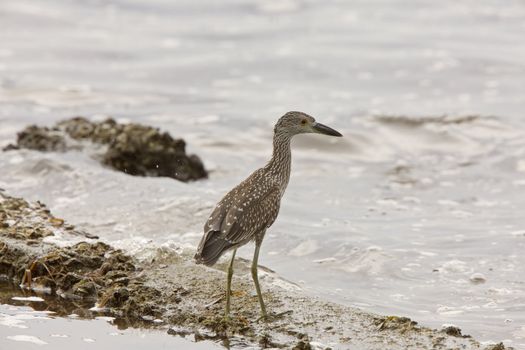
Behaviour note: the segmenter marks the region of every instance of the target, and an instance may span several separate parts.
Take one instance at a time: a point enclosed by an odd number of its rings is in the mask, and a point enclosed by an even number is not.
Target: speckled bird
[[[229,317],[230,307],[231,281],[233,274],[233,264],[237,248],[253,240],[255,244],[255,250],[251,270],[252,275],[261,309],[263,320],[268,317],[259,284],[257,272],[259,251],[266,231],[273,223],[277,217],[279,211],[281,199],[289,182],[291,167],[291,149],[290,145],[292,137],[298,134],[315,133],[338,137],[342,136],[339,132],[323,124],[316,122],[314,118],[302,112],[292,111],[282,116],[275,125],[273,141],[273,155],[269,162],[263,167],[255,171],[246,179],[226,194],[216,206],[204,227],[204,234],[199,244],[195,258],[196,262],[210,266],[214,265],[221,256],[228,251],[233,250],[227,277],[225,316]]]

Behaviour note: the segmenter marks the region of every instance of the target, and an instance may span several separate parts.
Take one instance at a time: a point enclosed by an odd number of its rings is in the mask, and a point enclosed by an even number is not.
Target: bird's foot
[[[225,313],[222,317],[219,317],[219,323],[223,328],[227,329],[231,327],[235,328],[238,324],[240,319],[238,315],[236,314]]]
[[[294,311],[290,310],[289,310],[282,312],[278,313],[274,313],[266,314],[262,315],[261,317],[257,319],[257,322],[262,321],[267,322],[265,323],[272,322],[277,321],[277,320],[282,318],[287,315],[292,313]]]

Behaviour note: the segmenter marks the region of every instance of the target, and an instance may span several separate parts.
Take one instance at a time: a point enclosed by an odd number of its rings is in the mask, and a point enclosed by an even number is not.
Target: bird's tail
[[[197,250],[197,252],[194,257],[197,263],[202,264],[209,266],[214,265],[217,261],[227,250],[234,245],[228,241],[220,236],[220,231],[209,231],[202,239]]]

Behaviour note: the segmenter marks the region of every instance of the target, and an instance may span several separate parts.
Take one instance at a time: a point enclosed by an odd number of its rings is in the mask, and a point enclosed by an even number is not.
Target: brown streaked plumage
[[[233,273],[233,262],[237,248],[254,239],[256,247],[252,267],[252,275],[260,303],[263,319],[267,316],[258,281],[257,272],[257,265],[259,250],[267,228],[272,225],[278,214],[281,200],[289,181],[291,166],[291,152],[290,143],[293,136],[302,133],[318,133],[333,136],[343,136],[338,132],[316,121],[313,117],[301,112],[292,111],[287,113],[279,119],[275,126],[273,142],[273,154],[271,159],[264,167],[257,170],[228,193],[216,206],[204,227],[204,234],[199,244],[195,258],[196,262],[211,266],[227,251],[234,250],[228,272],[226,299],[226,316],[228,316],[230,307],[230,294],[231,280]]]

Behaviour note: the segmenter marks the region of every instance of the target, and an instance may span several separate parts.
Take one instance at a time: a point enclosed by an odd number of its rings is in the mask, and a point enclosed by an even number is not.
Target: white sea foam
[[[27,342],[32,343],[38,345],[44,345],[49,344],[35,336],[29,335],[15,335],[13,336],[7,336],[6,338],[10,340],[21,342]]]
[[[34,296],[26,297],[20,297],[16,296],[11,298],[12,300],[23,301],[39,302],[43,302],[44,300],[43,298]]]
[[[310,239],[302,242],[296,247],[291,250],[288,254],[291,256],[298,256],[296,257],[302,256],[309,255],[317,251],[318,249],[318,245],[317,241],[313,240]]]

